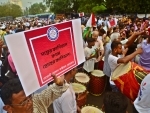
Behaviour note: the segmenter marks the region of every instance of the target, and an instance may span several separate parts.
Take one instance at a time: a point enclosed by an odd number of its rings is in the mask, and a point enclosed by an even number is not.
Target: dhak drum
[[[77,104],[80,108],[81,107],[85,105],[87,100],[87,94],[88,94],[85,86],[81,84],[77,83],[72,83],[72,86],[74,91],[76,95],[76,98]]]
[[[140,85],[142,81],[145,77],[148,74],[146,70],[137,64],[133,62],[130,62],[126,64],[121,64],[116,68],[111,77],[111,79],[115,82],[116,86],[120,89],[120,91],[133,101],[135,100],[137,96],[139,91]]]
[[[87,74],[83,73],[77,73],[75,76],[75,82],[82,84],[87,87],[90,79]]]
[[[106,86],[106,77],[102,71],[98,70],[95,70],[91,72],[90,80],[89,85],[89,92],[94,95],[97,96],[101,95],[104,91]]]
[[[95,107],[91,106],[86,106],[81,109],[81,113],[103,113],[101,110]]]

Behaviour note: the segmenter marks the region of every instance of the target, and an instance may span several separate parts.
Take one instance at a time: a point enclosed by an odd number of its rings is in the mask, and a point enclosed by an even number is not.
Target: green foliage
[[[18,17],[23,15],[23,13],[21,7],[15,4],[5,3],[7,4],[1,4],[0,7],[0,17],[12,16],[13,18]]]
[[[149,13],[150,11],[150,1],[146,0],[107,0],[106,3],[107,8],[110,8],[119,12],[119,11],[123,11],[125,13]]]
[[[41,13],[45,13],[47,8],[46,9],[46,4],[45,6],[42,2],[40,3],[36,3],[32,4],[30,8],[29,9],[29,14],[32,15],[38,14]]]
[[[103,0],[45,0],[46,4],[49,6],[51,11],[55,13],[67,13],[72,12],[73,9],[75,12],[81,12],[79,11],[83,12],[87,12],[90,13],[92,12],[92,8],[97,4],[101,4]]]
[[[92,8],[92,12],[96,13],[100,13],[105,11],[107,8],[103,5],[98,6],[100,5],[98,5]]]
[[[150,1],[148,0],[44,0],[44,1],[49,6],[51,11],[55,13],[61,13],[72,12],[72,10],[75,10],[75,12],[81,12],[90,13],[92,12],[97,13],[101,13],[106,10],[112,11],[115,12],[133,13],[150,13]],[[110,11],[109,13],[111,13]]]

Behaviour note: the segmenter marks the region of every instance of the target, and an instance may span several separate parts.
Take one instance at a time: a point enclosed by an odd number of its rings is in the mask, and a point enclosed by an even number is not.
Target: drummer
[[[116,68],[120,63],[126,63],[130,61],[137,55],[142,53],[143,52],[141,48],[138,49],[133,53],[127,56],[125,56],[126,53],[128,49],[122,50],[122,43],[118,41],[113,41],[111,45],[111,49],[112,51],[108,58],[108,63],[111,69],[111,76],[112,74]],[[118,91],[117,87],[116,87],[114,82],[110,80],[110,84],[113,92],[114,90],[115,92]]]
[[[88,46],[84,48],[84,52],[86,59],[86,61],[84,63],[83,68],[87,74],[88,74],[94,70],[94,66],[96,61],[96,59],[98,56],[98,50],[94,48],[95,43],[95,39],[91,38],[87,38],[87,40]]]
[[[93,31],[92,38],[95,39],[95,46],[94,44],[95,49],[98,49],[99,50],[98,55],[98,57],[95,64],[95,69],[98,69],[99,63],[102,59],[104,55],[104,49],[102,39],[100,39],[99,34],[101,34],[97,31]],[[100,29],[100,31],[101,31],[101,30]],[[102,29],[102,31],[103,31],[103,30]]]
[[[70,86],[67,90],[67,91],[62,94],[62,96],[57,99],[53,102],[54,113],[78,113],[76,112],[81,113],[81,111],[79,107],[77,105],[76,100],[75,93],[72,87],[72,85],[70,85]],[[73,78],[77,72],[77,68],[75,68],[65,74],[64,76],[64,80],[65,79],[67,83],[70,83],[71,79],[73,79]]]

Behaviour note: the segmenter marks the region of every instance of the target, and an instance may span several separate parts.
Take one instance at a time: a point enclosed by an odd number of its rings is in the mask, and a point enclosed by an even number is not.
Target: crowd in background
[[[148,72],[150,72],[150,21],[149,19],[143,18],[142,19],[136,18],[135,19],[124,16],[118,18],[113,16],[107,17],[99,17],[95,18],[95,25],[92,25],[88,30],[87,22],[89,18],[85,17],[81,17],[81,28],[83,35],[83,46],[86,60],[81,66],[83,71],[89,75],[93,71],[96,69],[102,70],[104,74],[108,77],[108,84],[110,85],[112,92],[107,93],[104,98],[104,109],[105,113],[126,113],[127,109],[127,103],[128,105],[127,99],[119,90],[111,79],[112,74],[118,65],[122,63],[124,64],[130,61],[134,62],[141,66]],[[17,93],[22,90],[22,87],[17,91],[5,91],[5,89],[11,86],[14,82],[8,83],[8,79],[16,78],[18,75],[14,65],[13,60],[9,52],[9,48],[7,48],[7,44],[5,41],[5,36],[20,32],[54,24],[71,20],[66,18],[53,20],[54,21],[35,18],[35,19],[31,20],[25,19],[17,21],[9,22],[4,21],[0,23],[0,33],[1,41],[0,39],[1,59],[1,63],[0,61],[1,69],[0,86],[2,89],[2,99],[5,105],[11,105],[6,98],[10,99],[11,95],[7,97],[8,93]],[[60,93],[56,91],[57,86],[48,87],[47,85],[46,89],[49,88],[49,90],[54,87],[53,91],[58,93],[59,97],[62,94],[62,96],[54,101],[54,109],[55,113],[72,113],[81,112],[80,108],[76,105],[74,93],[72,97],[70,93],[74,91],[69,87],[65,93]],[[150,108],[149,101],[150,103],[149,93],[150,95],[149,86],[149,74],[144,79],[141,84],[141,89],[140,87],[139,93],[136,99],[133,103],[134,113],[150,113]],[[15,112],[16,113],[21,113],[23,109],[29,113],[32,111],[35,113],[47,113],[46,107],[48,107],[56,97],[51,100],[46,104],[42,103],[47,102],[47,100],[41,102],[44,107],[42,109],[41,105],[36,104],[41,101],[37,101],[39,96],[40,99],[45,99],[45,96],[38,95],[34,100],[34,107],[41,108],[41,111],[35,110],[37,111],[32,110],[35,108],[32,108],[30,112],[24,108],[24,109],[14,108],[4,108],[9,113]],[[71,80],[77,72],[77,69],[73,69],[64,75],[65,80],[69,84]],[[109,20],[110,21],[115,19],[117,23],[112,26],[108,25]],[[24,103],[26,104],[30,103],[30,98],[27,98],[28,102]],[[15,81],[15,85],[17,85],[22,83]],[[14,89],[15,90],[15,86],[12,86],[10,90]],[[5,113],[5,111],[2,111],[1,107],[1,113]],[[25,105],[24,107],[29,108]],[[49,93],[45,91],[44,93]]]

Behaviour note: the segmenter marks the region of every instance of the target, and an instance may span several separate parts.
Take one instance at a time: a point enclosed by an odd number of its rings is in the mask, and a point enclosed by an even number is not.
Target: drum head
[[[72,83],[73,91],[74,89],[75,93],[82,93],[86,91],[86,87],[84,85],[77,83]]]
[[[97,70],[95,70],[91,72],[92,75],[97,77],[101,77],[105,75],[104,74],[103,71]]]
[[[81,113],[103,113],[101,110],[95,107],[89,106],[85,106],[87,107],[83,107],[81,110]]]
[[[84,73],[77,73],[75,76],[75,78],[78,82],[85,83],[89,82],[90,78],[88,77],[89,76]]]
[[[111,77],[112,80],[117,80],[115,79],[119,78],[119,76],[121,76],[125,74],[130,71],[131,67],[131,62],[126,63],[128,64],[121,64],[116,68]]]

